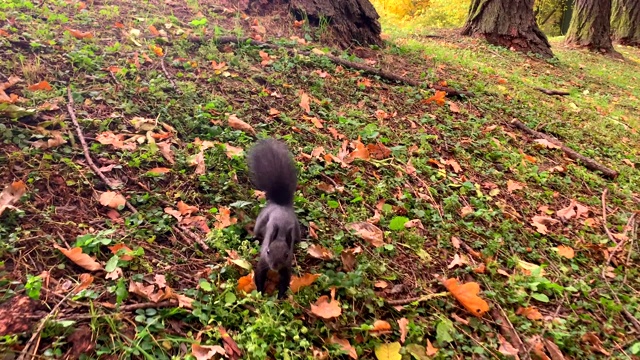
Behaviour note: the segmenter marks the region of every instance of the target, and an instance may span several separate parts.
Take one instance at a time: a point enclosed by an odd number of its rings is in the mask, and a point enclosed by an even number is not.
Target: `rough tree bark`
[[[576,0],[570,26],[566,38],[566,43],[582,47],[586,47],[592,51],[598,51],[619,56],[614,50],[610,35],[610,30],[611,6],[612,0]]]
[[[489,43],[515,49],[522,52],[532,52],[548,58],[553,56],[548,39],[536,24],[533,8],[534,0],[472,0],[467,21],[462,30],[462,35],[477,35],[485,38]]]
[[[379,15],[369,0],[342,0],[338,1],[330,0],[251,0],[248,8],[253,9],[262,13],[280,7],[287,7],[289,11],[295,15],[298,20],[308,19],[311,26],[317,27],[327,25],[327,30],[331,32],[333,42],[343,49],[355,45],[365,46],[370,45],[382,45],[381,32],[381,26],[379,22]]]
[[[611,19],[612,35],[613,40],[623,45],[640,46],[640,1],[636,0],[613,0],[612,5],[612,15]]]

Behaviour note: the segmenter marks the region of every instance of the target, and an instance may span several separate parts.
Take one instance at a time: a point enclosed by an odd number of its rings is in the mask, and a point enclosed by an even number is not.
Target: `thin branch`
[[[175,82],[168,72],[165,66],[164,59],[166,57],[166,53],[165,56],[161,57],[161,66],[164,73],[167,78],[170,82],[173,88],[176,92],[180,93],[180,91],[177,86]]]
[[[551,96],[557,95],[555,96],[566,96],[570,95],[570,92],[558,90],[550,90],[539,87],[535,87],[534,89],[544,93]]]

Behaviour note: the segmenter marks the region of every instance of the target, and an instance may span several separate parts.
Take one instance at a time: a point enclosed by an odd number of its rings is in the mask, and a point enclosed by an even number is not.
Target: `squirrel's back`
[[[284,206],[289,206],[293,205],[294,194],[297,186],[297,171],[291,154],[287,146],[283,143],[274,139],[270,138],[258,141],[248,153],[248,163],[251,179],[253,183],[258,190],[265,191],[267,199],[276,204]]]

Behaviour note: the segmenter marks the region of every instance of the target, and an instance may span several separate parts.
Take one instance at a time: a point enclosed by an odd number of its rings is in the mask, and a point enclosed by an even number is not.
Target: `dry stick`
[[[630,312],[623,307],[621,302],[617,294],[613,289],[606,275],[606,269],[611,259],[611,255],[610,255],[607,262],[603,268],[601,275],[602,278],[611,292],[617,304],[621,306],[623,315],[633,326],[640,335],[640,321],[635,318]],[[601,200],[602,202],[602,211],[603,225],[607,234],[608,238],[612,241],[617,243],[615,239],[612,235],[608,228],[607,224],[606,213],[606,199],[607,189],[605,188],[603,192]],[[618,246],[612,251],[612,255],[618,247]],[[622,244],[625,241],[621,241]]]
[[[526,359],[530,359],[530,350],[526,349],[520,337],[512,324],[504,314],[503,316],[504,311],[500,308],[500,310],[496,308],[494,303],[494,307],[490,310],[490,315],[499,326],[501,330],[502,335],[513,345],[518,349],[518,353]]]
[[[173,88],[176,92],[180,93],[180,91],[175,83],[175,82],[168,72],[165,66],[164,59],[166,57],[166,53],[162,58],[161,56],[161,66],[164,73],[167,78],[170,82]]]
[[[544,93],[551,96],[557,95],[558,96],[565,96],[570,95],[570,92],[558,90],[550,90],[538,87],[535,87],[534,89]]]
[[[111,190],[116,189],[113,185],[99,169],[95,164],[91,158],[87,144],[81,128],[77,120],[73,107],[74,107],[74,103],[71,92],[70,87],[68,87],[68,101],[67,108],[73,123],[76,129],[77,134],[81,143],[85,157],[89,166],[94,172],[98,177],[100,177]],[[137,209],[127,201],[125,206],[132,212],[137,214]]]
[[[563,152],[570,158],[577,161],[581,161],[587,169],[594,171],[600,171],[606,178],[614,179],[618,176],[618,172],[607,167],[590,158],[580,154],[566,146],[559,140],[554,137],[534,130],[528,127],[523,123],[515,119],[511,123],[512,125],[530,135],[537,138],[542,138],[560,147]]]
[[[382,78],[407,84],[412,86],[419,87],[423,85],[422,82],[404,77],[391,72],[346,60],[330,54],[324,54],[325,57],[337,64],[365,72],[370,74],[379,76]],[[240,38],[232,36],[223,36],[215,39],[218,44],[226,44],[231,43],[238,44],[250,41],[252,44],[272,49],[281,49],[283,46],[255,40],[248,38]],[[457,97],[463,96],[470,97],[475,96],[472,92],[461,90],[456,90],[449,87],[431,84],[427,86],[432,89],[446,92],[448,96]],[[188,39],[195,43],[202,42],[200,37],[193,36]],[[297,50],[297,53],[307,56],[313,54],[309,51],[301,50]],[[293,53],[293,48],[289,50]]]
[[[60,307],[65,301],[67,299],[72,295],[72,292],[68,292],[66,296],[56,304],[49,314],[41,321],[38,327],[29,340],[21,352],[17,360],[25,360],[31,346],[37,337],[39,337],[46,323]],[[35,352],[38,349],[36,348],[33,355],[31,355],[31,359],[35,357]]]
[[[450,292],[443,292],[439,293],[435,293],[422,296],[404,299],[390,300],[385,300],[387,304],[394,306],[402,305],[406,305],[415,302],[420,302],[428,300],[439,297],[448,296]]]

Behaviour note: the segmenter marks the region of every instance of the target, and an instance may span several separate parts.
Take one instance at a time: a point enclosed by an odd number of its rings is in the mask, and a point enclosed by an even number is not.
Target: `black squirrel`
[[[251,180],[256,188],[266,193],[267,204],[258,215],[254,228],[255,237],[262,242],[259,260],[254,277],[256,287],[259,292],[264,292],[268,271],[273,270],[278,271],[280,277],[278,287],[278,298],[283,298],[288,290],[292,272],[292,261],[295,242],[300,241],[301,233],[300,226],[293,205],[294,194],[297,187],[297,171],[291,154],[286,144],[271,138],[259,140],[248,153],[248,163]]]

